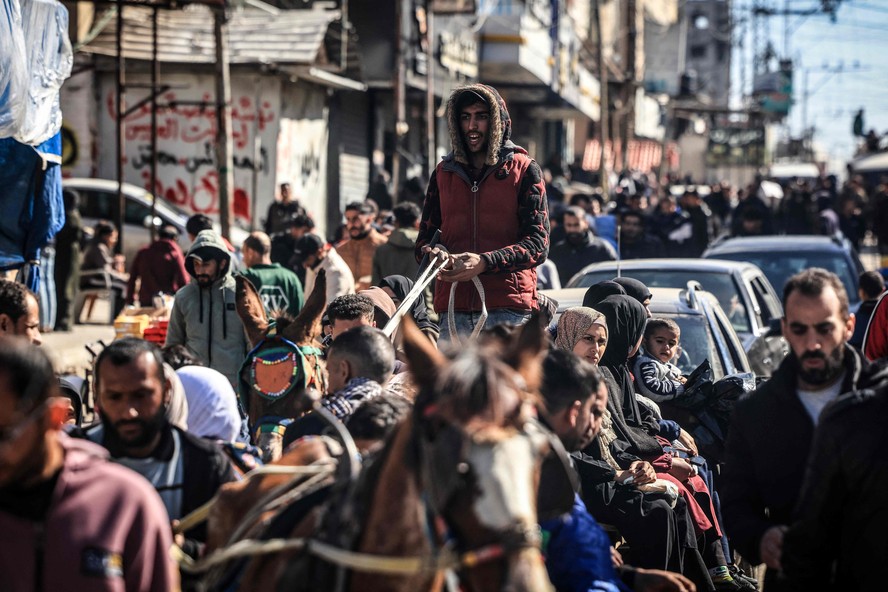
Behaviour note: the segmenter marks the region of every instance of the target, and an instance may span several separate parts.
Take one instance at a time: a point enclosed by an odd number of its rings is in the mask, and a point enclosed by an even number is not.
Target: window
[[[702,59],[706,57],[707,51],[707,45],[695,45],[690,48],[689,54],[691,58],[698,59]]]
[[[96,219],[103,219],[112,221],[115,220],[113,203],[117,196],[108,192],[95,190],[79,190],[81,198],[79,209],[82,217]]]
[[[150,216],[151,212],[150,207],[144,205],[129,198],[127,198],[125,203],[124,218],[126,224],[131,225],[143,226],[146,217]]]
[[[654,316],[671,318],[679,325],[681,332],[680,341],[681,351],[677,363],[683,374],[689,374],[705,360],[709,360],[713,370],[713,376],[717,379],[725,375],[725,369],[717,348],[711,331],[703,315],[678,315],[656,314]]]

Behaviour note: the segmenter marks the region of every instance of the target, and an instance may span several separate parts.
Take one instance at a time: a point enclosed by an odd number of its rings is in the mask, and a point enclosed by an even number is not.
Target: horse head
[[[464,580],[470,590],[542,591],[551,589],[540,552],[540,536],[537,511],[537,491],[543,464],[553,448],[550,437],[534,420],[542,358],[547,350],[546,335],[536,316],[511,337],[487,340],[462,350],[450,360],[440,353],[408,319],[404,327],[404,346],[415,381],[420,390],[413,414],[418,468],[421,484],[434,513],[442,518],[455,537],[462,560]]]
[[[251,349],[240,371],[239,394],[249,416],[256,445],[262,450],[267,461],[280,457],[284,429],[289,422],[307,412],[326,389],[326,372],[317,340],[321,333],[321,320],[326,302],[326,284],[325,273],[320,271],[313,290],[296,319],[279,312],[270,322],[261,298],[253,285],[243,276],[236,277],[236,294],[237,312],[243,323]]]

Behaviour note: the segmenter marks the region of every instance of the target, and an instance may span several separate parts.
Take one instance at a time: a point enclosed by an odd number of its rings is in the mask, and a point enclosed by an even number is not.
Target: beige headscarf
[[[591,326],[596,324],[604,327],[607,336],[607,325],[604,315],[592,308],[580,306],[567,309],[561,316],[558,323],[555,344],[556,348],[573,352],[574,347],[586,333]]]

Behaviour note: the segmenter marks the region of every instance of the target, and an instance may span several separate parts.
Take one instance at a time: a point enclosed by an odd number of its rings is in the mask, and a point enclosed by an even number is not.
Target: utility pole
[[[218,175],[220,223],[222,237],[230,238],[231,218],[231,199],[233,187],[233,146],[231,134],[231,98],[229,57],[227,41],[227,15],[224,7],[213,8],[214,19],[215,57],[216,107],[216,163]]]
[[[608,82],[607,69],[604,54],[604,45],[602,37],[600,6],[604,0],[595,0],[594,13],[593,12],[598,59],[598,65],[600,84],[600,110],[599,133],[600,154],[599,165],[599,181],[603,196],[606,200],[609,195],[606,161],[605,154],[608,137],[609,115],[608,108]]]
[[[117,118],[116,133],[117,154],[116,171],[118,184],[116,222],[118,233],[118,240],[115,250],[116,254],[121,254],[124,241],[124,224],[125,198],[123,188],[124,178],[125,140],[125,113],[126,109],[125,96],[125,59],[123,51],[124,1],[118,0],[117,4],[116,27],[116,49],[117,53],[116,72],[116,112]]]
[[[396,24],[395,63],[395,75],[393,93],[395,108],[394,144],[392,159],[392,192],[393,202],[396,203],[399,195],[401,168],[401,157],[402,137],[407,134],[406,111],[406,71],[404,49],[404,0],[396,0],[395,13]]]
[[[435,17],[432,2],[427,2],[426,24],[427,28],[426,34],[427,38],[427,79],[426,102],[427,171],[427,178],[430,178],[435,169],[437,162],[435,103],[434,78],[435,67],[434,34],[434,25]]]
[[[627,0],[626,3],[628,36],[627,41],[627,55],[626,65],[627,77],[624,86],[624,108],[621,120],[621,166],[624,171],[629,168],[629,145],[634,135],[635,102],[636,86],[637,79],[636,68],[637,20],[637,0]]]
[[[842,62],[834,66],[826,66],[818,68],[804,68],[803,73],[802,112],[802,134],[803,138],[808,138],[808,102],[811,96],[815,95],[834,75],[852,72],[865,72],[870,70],[870,67],[862,66],[856,62],[849,66],[845,66]],[[809,73],[822,73],[826,74],[817,87],[809,91]]]
[[[154,222],[156,216],[157,168],[158,163],[157,154],[157,113],[158,105],[157,101],[160,67],[158,57],[158,16],[159,8],[155,6],[152,10],[152,57],[150,82],[151,104],[151,135],[150,142],[151,158],[150,177],[151,211],[151,220],[150,231],[152,240],[156,239],[158,230]]]

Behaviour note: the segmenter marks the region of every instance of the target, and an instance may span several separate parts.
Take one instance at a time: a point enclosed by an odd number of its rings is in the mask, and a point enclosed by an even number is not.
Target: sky
[[[853,158],[856,142],[851,133],[853,118],[859,108],[864,108],[865,131],[874,128],[880,135],[888,132],[888,0],[843,0],[838,9],[836,22],[832,23],[828,16],[790,17],[789,55],[793,60],[795,70],[793,80],[795,102],[788,117],[788,124],[793,136],[800,137],[803,127],[803,111],[804,71],[808,69],[808,125],[815,127],[815,143],[833,158],[843,161]],[[748,92],[752,73],[750,11],[754,0],[734,0],[733,6],[735,22],[741,31],[745,30],[746,82]],[[783,57],[785,45],[784,16],[769,17],[769,36],[779,55]],[[788,5],[791,10],[802,10],[819,5],[819,0],[757,0],[770,8],[782,10]],[[735,41],[732,69],[733,87],[739,89],[741,50]],[[839,68],[845,71],[840,73],[824,72]]]

